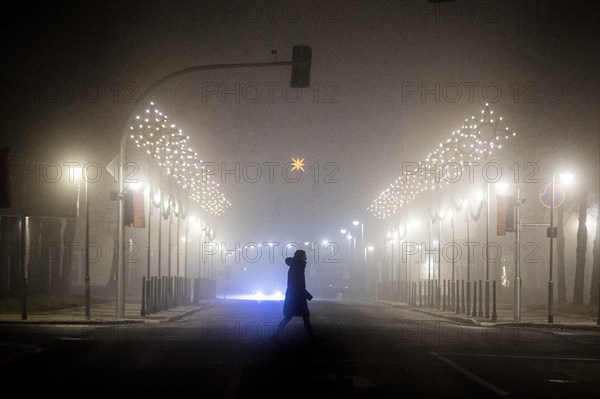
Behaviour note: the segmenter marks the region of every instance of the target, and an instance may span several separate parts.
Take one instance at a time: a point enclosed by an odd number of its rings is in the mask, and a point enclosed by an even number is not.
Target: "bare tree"
[[[585,266],[587,246],[587,228],[586,224],[587,214],[587,201],[588,193],[586,185],[582,184],[581,190],[579,194],[578,228],[577,235],[576,262],[575,277],[573,291],[573,303],[578,304],[583,304],[584,289]]]

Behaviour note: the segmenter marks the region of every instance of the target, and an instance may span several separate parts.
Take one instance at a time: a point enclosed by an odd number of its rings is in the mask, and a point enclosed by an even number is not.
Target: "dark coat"
[[[312,299],[312,295],[306,290],[305,279],[305,265],[297,265],[292,257],[286,258],[286,263],[289,267],[288,274],[287,287],[283,311],[284,317],[289,318],[296,316],[300,316],[309,315],[307,300]]]

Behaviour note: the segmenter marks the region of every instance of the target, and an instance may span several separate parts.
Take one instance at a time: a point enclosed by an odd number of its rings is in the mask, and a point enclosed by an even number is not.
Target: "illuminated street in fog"
[[[202,397],[342,396],[387,397],[587,397],[598,393],[600,318],[600,38],[598,1],[402,0],[284,0],[78,1],[57,4],[8,0],[2,12],[3,102],[0,114],[0,361],[7,383],[41,391],[141,395],[189,393]]]

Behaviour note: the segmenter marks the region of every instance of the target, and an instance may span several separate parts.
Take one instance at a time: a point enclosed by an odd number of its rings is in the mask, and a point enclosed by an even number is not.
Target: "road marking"
[[[561,357],[543,356],[535,356],[513,355],[491,354],[480,354],[458,353],[442,353],[442,355],[449,356],[461,356],[484,357],[488,357],[509,358],[516,359],[539,360],[551,360],[574,361],[597,362],[600,362],[600,359],[592,358]]]
[[[434,352],[428,352],[431,354],[452,367],[481,385],[493,391],[501,396],[509,396],[509,393],[496,386],[476,375],[472,373],[468,370],[449,359]]]

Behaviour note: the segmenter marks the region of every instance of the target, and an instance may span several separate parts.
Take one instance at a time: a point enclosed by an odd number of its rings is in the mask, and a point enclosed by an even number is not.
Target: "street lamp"
[[[438,300],[438,307],[442,306],[441,305],[441,286],[442,282],[441,277],[441,259],[442,259],[441,255],[442,239],[441,241],[442,235],[442,223],[446,215],[446,209],[443,208],[438,211],[439,226],[438,239],[438,294],[437,292]],[[445,298],[444,300],[444,307],[445,305]],[[445,308],[442,310],[446,310]]]
[[[171,268],[172,260],[172,228],[173,220],[172,215],[176,212],[175,205],[176,207],[175,201],[173,195],[169,195],[168,200],[169,213],[168,216],[169,223],[168,236],[168,277],[171,277],[172,271],[172,266]]]
[[[374,246],[364,246],[363,253],[364,251],[364,263],[366,268],[367,260],[367,251],[369,252],[373,252],[374,250]],[[363,299],[366,299],[366,293],[369,291],[365,290],[365,298]],[[366,278],[365,280],[365,285],[366,283]],[[377,281],[379,281],[378,279]]]
[[[90,268],[89,245],[89,214],[90,216],[89,207],[89,201],[88,180],[84,168],[74,167],[74,173],[76,173],[76,177],[79,181],[84,180],[85,192],[86,213],[85,222],[85,274],[84,281],[85,303],[85,316],[86,320],[89,320],[91,316],[91,305]],[[79,195],[78,197],[78,209],[79,207]]]
[[[175,201],[174,215],[177,219],[176,248],[176,276],[179,277],[180,275],[180,249],[179,245],[180,239],[180,223],[182,216],[182,205],[181,201]]]
[[[361,222],[357,220],[355,220],[351,223],[355,226],[358,226],[360,223],[361,229],[361,236],[360,245],[363,249],[365,255],[363,258],[362,272],[363,284],[363,298],[367,290],[366,289],[365,285],[366,278],[366,251],[364,251],[364,223]],[[355,246],[355,254],[356,252],[356,244]]]
[[[547,235],[550,240],[549,267],[548,296],[548,323],[553,323],[554,319],[553,304],[554,301],[553,296],[553,240],[557,235],[554,226],[555,189],[555,182],[557,173],[556,172],[552,174],[551,194],[550,192],[551,198],[550,224]],[[568,184],[573,178],[575,174],[559,173],[561,180]]]

